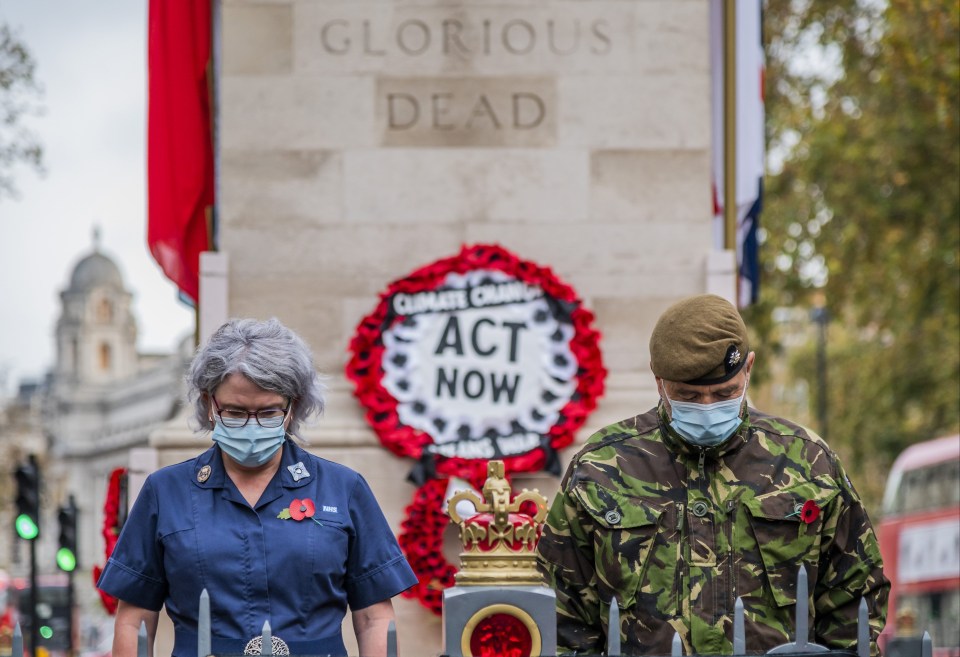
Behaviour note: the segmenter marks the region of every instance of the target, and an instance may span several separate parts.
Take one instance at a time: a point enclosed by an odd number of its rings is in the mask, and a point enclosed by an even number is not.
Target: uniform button
[[[621,521],[622,517],[619,511],[615,510],[611,510],[606,513],[604,517],[606,521],[612,525],[617,524]]]
[[[707,503],[702,501],[697,501],[692,506],[692,510],[695,516],[703,518],[708,512],[708,507]]]

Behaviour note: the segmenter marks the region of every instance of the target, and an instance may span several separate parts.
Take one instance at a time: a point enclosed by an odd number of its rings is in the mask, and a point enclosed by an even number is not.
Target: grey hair
[[[194,419],[201,429],[208,429],[210,424],[210,398],[220,384],[231,374],[241,373],[262,389],[274,392],[294,402],[287,433],[303,441],[299,433],[301,423],[312,415],[324,413],[324,387],[316,371],[311,351],[302,338],[279,322],[275,317],[264,321],[253,319],[233,319],[222,325],[198,351],[187,374],[187,396],[195,411]]]

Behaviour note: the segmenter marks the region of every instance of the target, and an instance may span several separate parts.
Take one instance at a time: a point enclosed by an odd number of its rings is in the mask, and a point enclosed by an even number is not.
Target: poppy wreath
[[[123,481],[127,474],[127,468],[116,468],[111,473],[103,509],[104,517],[102,533],[105,541],[105,565],[111,556],[117,543],[121,527],[120,528],[119,520],[121,489]],[[116,612],[118,603],[116,598],[102,591],[97,589],[107,613],[113,616]],[[95,565],[92,570],[94,585],[96,586],[103,569]]]
[[[450,520],[443,511],[443,503],[447,482],[442,479],[431,479],[416,490],[411,504],[407,507],[398,541],[418,579],[418,583],[405,592],[403,596],[417,598],[422,605],[439,616],[442,612],[442,591],[453,585],[457,569],[444,558],[443,551],[443,533]]]
[[[395,455],[417,460],[409,479],[419,486],[407,510],[398,540],[420,582],[404,595],[418,598],[423,605],[439,614],[443,589],[453,584],[455,569],[442,555],[442,534],[449,520],[442,510],[447,478],[460,477],[480,489],[486,476],[488,460],[496,457],[504,462],[505,474],[546,470],[560,474],[556,452],[570,444],[603,393],[605,375],[593,313],[584,307],[572,287],[561,281],[551,269],[523,260],[498,245],[463,246],[458,255],[433,262],[388,285],[374,311],[361,320],[349,345],[350,356],[345,373],[354,386],[354,394],[366,410],[366,419],[384,446]],[[555,349],[546,360],[567,368],[562,377],[552,370],[543,375],[566,386],[556,395],[545,389],[541,397],[554,405],[545,412],[536,407],[526,413],[540,423],[536,428],[518,432],[524,441],[539,435],[538,443],[529,442],[513,452],[478,458],[449,451],[457,440],[436,441],[424,424],[405,421],[424,402],[398,399],[397,388],[407,383],[392,371],[417,355],[396,351],[407,346],[416,327],[415,313],[444,315],[444,310],[415,309],[403,315],[401,304],[393,303],[399,297],[410,299],[425,293],[447,294],[464,304],[476,286],[514,286],[515,297],[528,293],[531,322],[545,334],[541,342]],[[437,351],[459,343],[459,338],[446,343],[448,323]],[[429,400],[441,416],[446,408],[440,401]],[[477,350],[477,329],[475,324],[471,342]],[[442,427],[447,418],[434,417],[432,421]],[[488,434],[497,432],[486,426]],[[461,381],[466,390],[466,375]]]

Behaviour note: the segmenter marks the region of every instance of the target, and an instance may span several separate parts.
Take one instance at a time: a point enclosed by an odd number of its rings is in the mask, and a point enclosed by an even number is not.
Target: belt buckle
[[[243,655],[259,655],[266,654],[262,652],[262,636],[258,635],[251,639],[245,646]],[[271,644],[272,650],[270,654],[277,655],[291,655],[290,651],[286,642],[278,636],[271,636]]]

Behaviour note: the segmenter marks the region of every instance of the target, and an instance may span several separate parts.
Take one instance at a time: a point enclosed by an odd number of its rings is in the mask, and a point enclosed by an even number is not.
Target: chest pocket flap
[[[593,482],[581,482],[572,490],[586,512],[602,527],[608,529],[630,529],[657,525],[662,512],[660,508],[641,504],[637,499],[628,497],[616,491],[600,486]]]
[[[594,524],[592,536],[599,597],[604,607],[614,596],[619,600],[621,608],[628,609],[636,604],[637,592],[645,580],[662,518],[663,510],[591,482],[579,482],[572,491]]]
[[[811,593],[817,574],[823,522],[822,512],[840,492],[833,483],[815,480],[801,483],[786,489],[770,492],[744,501],[770,590],[773,597],[779,606],[795,605],[797,572],[801,565],[806,566]],[[816,511],[805,519],[800,512],[807,501],[815,502]]]
[[[752,517],[773,520],[783,520],[795,522],[804,522],[798,512],[807,501],[813,500],[820,509],[825,508],[840,491],[834,484],[815,480],[801,483],[788,488],[761,495],[746,501],[745,504]]]

